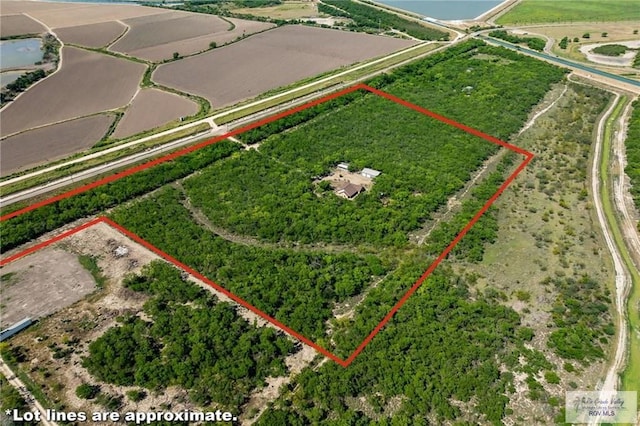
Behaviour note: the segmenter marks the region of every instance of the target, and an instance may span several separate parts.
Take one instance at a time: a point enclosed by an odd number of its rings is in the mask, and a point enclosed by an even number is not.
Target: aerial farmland
[[[318,28],[290,26],[276,29],[271,23],[129,5],[38,3],[6,1],[2,9],[3,37],[42,33],[46,25],[61,42],[57,69],[0,110],[3,126],[2,139],[15,146],[13,140],[30,141],[27,146],[37,147],[39,141],[31,141],[32,135],[56,141],[55,155],[41,150],[14,158],[10,155],[3,157],[3,176],[79,152],[99,143],[103,145],[169,124],[221,106],[225,106],[330,70],[387,54],[414,45],[412,41]],[[65,143],[62,123],[108,111],[119,117],[115,127],[95,127],[81,142]],[[149,80],[143,80],[143,74],[154,71]],[[227,64],[235,62],[233,73]]]
[[[637,423],[640,383],[640,302],[640,82],[637,71],[640,22],[625,0],[611,0],[611,9],[594,0],[569,0],[546,12],[547,0],[506,0],[473,19],[438,18],[438,3],[453,17],[460,2],[400,2],[348,0],[210,0],[150,5],[49,2],[6,0],[0,10],[3,61],[0,118],[0,423],[19,423],[41,415],[54,424],[104,424],[347,425],[560,424]],[[570,403],[580,396],[607,398],[614,392],[617,416],[592,413]],[[606,64],[592,61],[595,54],[610,57]]]
[[[414,45],[414,41],[327,29],[295,25],[282,27],[261,33],[228,46],[172,63],[160,65],[153,75],[154,80],[163,85],[204,97],[215,107],[229,105],[290,83],[346,65],[387,54]],[[210,78],[198,78],[204,75]],[[233,65],[233,72],[228,71]]]

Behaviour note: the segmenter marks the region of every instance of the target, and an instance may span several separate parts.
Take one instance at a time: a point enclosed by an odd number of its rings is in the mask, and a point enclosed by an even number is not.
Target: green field
[[[558,1],[542,0],[523,0],[504,15],[498,18],[496,22],[501,25],[536,23],[575,22],[598,22],[640,20],[640,5],[637,0],[562,0]]]

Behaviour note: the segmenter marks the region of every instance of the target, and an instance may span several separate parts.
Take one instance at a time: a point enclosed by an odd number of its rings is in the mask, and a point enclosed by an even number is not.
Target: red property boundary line
[[[445,258],[534,157],[532,153],[472,128],[413,104],[387,93],[363,84],[359,84],[292,109],[264,119],[225,134],[121,172],[37,203],[0,217],[1,222],[38,208],[78,194],[168,161],[268,123],[357,90],[365,90],[412,109],[416,111],[490,142],[504,147],[524,156],[524,160],[489,199],[460,232],[400,299],[345,361],[341,358],[285,325],[219,285],[108,218],[104,217],[97,218],[0,261],[0,267],[99,223],[105,223],[179,268],[187,272],[284,331],[344,367],[349,366],[403,305]]]

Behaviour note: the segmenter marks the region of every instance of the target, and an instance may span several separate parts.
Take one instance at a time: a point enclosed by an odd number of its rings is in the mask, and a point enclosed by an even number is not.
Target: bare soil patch
[[[92,276],[79,262],[77,256],[57,248],[49,247],[17,260],[3,267],[0,272],[3,278],[0,287],[0,299],[2,306],[0,313],[0,322],[3,328],[28,317],[35,319],[47,316],[81,299],[95,290],[95,282]]]
[[[96,113],[126,105],[136,92],[146,65],[126,60],[67,46],[62,48],[62,69],[33,86],[0,111],[0,118],[3,124],[3,135],[7,136],[39,126],[50,124]]]
[[[154,81],[177,89],[205,97],[216,107],[232,104],[270,90],[346,65],[387,54],[415,44],[416,42],[351,32],[302,26],[284,26],[258,34],[236,43],[176,62],[159,66],[153,76]]]
[[[156,89],[142,89],[137,94],[118,125],[112,136],[115,138],[122,138],[130,136],[140,132],[160,126],[177,119],[195,114],[199,109],[198,104],[184,97]]]
[[[283,385],[289,384],[294,377],[301,372],[303,368],[307,366],[313,361],[317,354],[316,350],[305,344],[302,349],[286,358],[285,362],[289,370],[288,376],[272,377],[266,378],[267,385],[262,389],[254,391],[250,397],[249,401],[243,408],[243,415],[240,416],[240,425],[250,425],[257,421],[262,413],[268,408],[269,404],[275,401],[279,396]]]
[[[128,53],[149,47],[156,46],[209,34],[229,29],[230,25],[218,16],[175,11],[165,12],[160,14],[130,19],[123,21],[131,27],[127,34],[112,46],[111,50]]]
[[[42,22],[52,28],[60,28],[135,18],[136,17],[164,13],[161,9],[136,5],[81,3],[64,3],[29,1],[2,1],[2,14],[15,14],[24,13]]]
[[[0,141],[1,154],[0,159],[0,175],[5,176],[20,170],[30,168],[42,163],[50,162],[89,148],[99,141],[106,133],[114,119],[113,115],[107,114],[101,114],[52,125],[21,133]]]
[[[226,18],[236,26],[232,29],[228,28],[224,30],[196,37],[141,49],[131,52],[131,55],[153,61],[159,61],[172,58],[175,51],[182,56],[186,56],[205,51],[211,48],[210,45],[213,41],[219,47],[237,40],[240,38],[275,27],[275,24],[231,18]]]
[[[0,16],[0,37],[7,37],[26,34],[32,34],[41,33],[45,31],[44,27],[34,20],[26,16],[19,14],[15,15],[4,15]]]
[[[337,169],[332,174],[321,179],[323,181],[327,181],[331,182],[333,187],[336,188],[343,186],[348,183],[350,183],[363,186],[367,191],[372,188],[374,180],[363,176],[358,172],[353,172]]]
[[[112,42],[126,30],[125,26],[119,22],[114,21],[100,23],[83,25],[63,28],[58,28],[55,30],[56,34],[64,43],[68,43],[97,48],[106,46]]]
[[[583,45],[578,49],[587,59],[589,61],[605,65],[616,66],[631,66],[634,59],[637,53],[636,51],[640,46],[640,40],[633,40],[635,41],[620,42],[614,43],[631,48],[623,54],[617,57],[600,54],[593,52],[594,49],[600,46],[608,45],[613,43],[602,43]]]

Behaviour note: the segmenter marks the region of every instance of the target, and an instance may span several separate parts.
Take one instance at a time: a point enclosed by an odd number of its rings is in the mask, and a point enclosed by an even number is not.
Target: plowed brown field
[[[145,65],[127,60],[66,46],[62,50],[62,69],[33,86],[0,111],[3,137],[35,127],[83,116],[123,106],[129,103],[136,91],[145,69]]]
[[[136,17],[163,13],[162,9],[135,5],[109,4],[67,3],[59,3],[39,1],[22,1],[2,0],[1,13],[7,15],[24,13],[41,21],[46,25],[52,28],[60,28],[120,20],[129,19]]]
[[[68,43],[97,48],[106,46],[126,31],[126,27],[117,21],[110,21],[101,23],[76,26],[56,29],[56,34],[64,43]]]
[[[21,15],[2,15],[0,18],[0,37],[7,37],[26,34],[35,34],[44,32],[45,28],[37,22],[27,16]]]
[[[152,129],[184,116],[193,115],[198,111],[199,107],[197,103],[183,97],[156,89],[142,89],[136,96],[118,125],[112,136],[115,138],[124,138],[146,130]]]
[[[346,65],[388,54],[415,44],[413,41],[343,31],[302,26],[284,26],[255,35],[233,44],[182,60],[159,66],[151,78],[158,83],[207,98],[216,107],[228,105],[273,89]]]
[[[248,35],[274,27],[273,24],[236,19],[232,21],[235,27],[217,16],[175,11],[132,19],[123,21],[132,28],[109,49],[152,61],[160,61],[172,58],[174,51],[184,56],[203,51],[209,48],[211,42],[221,45],[234,40],[243,35]]]
[[[112,115],[102,114],[57,124],[26,132],[0,141],[0,147],[2,154],[0,158],[0,175],[5,176],[20,170],[58,159],[91,147],[104,136],[114,119]]]

